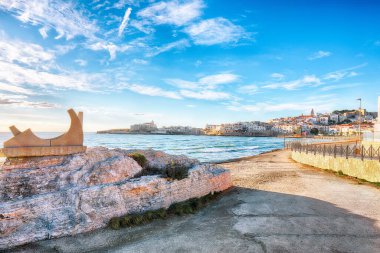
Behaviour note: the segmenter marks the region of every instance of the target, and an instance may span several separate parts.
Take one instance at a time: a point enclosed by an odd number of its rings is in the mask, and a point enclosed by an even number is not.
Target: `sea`
[[[198,159],[202,162],[218,162],[255,155],[284,147],[284,139],[272,137],[243,137],[221,136],[204,136],[182,135],[157,135],[107,134],[85,133],[84,144],[89,147],[100,146],[111,148],[136,149],[151,149],[163,151],[172,154],[179,155],[179,154]],[[42,138],[51,138],[59,135],[62,133],[36,133],[36,135]],[[11,133],[0,133],[0,146],[6,140],[12,137]]]

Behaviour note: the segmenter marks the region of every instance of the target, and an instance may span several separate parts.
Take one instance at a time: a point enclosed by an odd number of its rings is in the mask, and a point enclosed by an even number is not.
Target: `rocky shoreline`
[[[175,156],[152,150],[132,150],[110,149],[97,147],[88,149],[86,153],[60,157],[47,157],[6,160],[0,167],[0,243],[0,249],[6,249],[31,242],[58,237],[67,236],[90,231],[107,226],[110,219],[121,215],[169,207],[173,203],[180,202],[191,198],[204,196],[211,192],[222,191],[232,186],[231,176],[229,171],[217,165],[201,164],[197,160],[188,158],[184,156]],[[168,179],[160,175],[153,175],[137,177],[143,169],[136,161],[128,156],[134,152],[139,152],[147,158],[147,167],[153,167],[159,170],[173,163],[189,168],[187,177],[181,180]]]

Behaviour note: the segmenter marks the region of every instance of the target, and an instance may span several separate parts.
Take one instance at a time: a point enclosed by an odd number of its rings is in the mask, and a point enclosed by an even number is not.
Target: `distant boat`
[[[28,129],[22,132],[14,126],[11,126],[10,129],[14,137],[4,142],[4,148],[0,151],[7,157],[19,157],[42,156],[49,156],[64,155],[85,152],[86,148],[83,144],[83,112],[76,113],[73,109],[69,109],[68,111],[71,121],[70,129],[65,133],[57,137],[49,139],[44,139],[40,138],[33,133],[31,129]]]

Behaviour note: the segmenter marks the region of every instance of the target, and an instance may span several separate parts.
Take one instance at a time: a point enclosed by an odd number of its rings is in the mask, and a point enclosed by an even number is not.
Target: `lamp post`
[[[362,99],[360,98],[356,99],[359,101],[359,140],[361,144],[361,119],[362,103]]]

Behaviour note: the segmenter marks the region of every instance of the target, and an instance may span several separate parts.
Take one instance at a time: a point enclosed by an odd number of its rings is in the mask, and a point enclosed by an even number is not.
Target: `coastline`
[[[138,133],[132,133],[128,132],[122,133],[101,133],[95,132],[95,134],[108,135],[108,134],[113,135],[160,135],[165,136],[169,135],[174,136],[205,136],[224,137],[257,137],[276,138],[282,138],[284,137],[269,135],[217,135],[199,134],[181,134],[177,133],[173,134],[169,133],[163,134],[165,133],[148,133],[144,132]]]
[[[212,162],[212,164],[221,164],[232,163],[244,161],[250,160],[250,159],[258,157],[262,155],[267,154],[273,153],[275,152],[285,150],[283,149],[272,149],[274,150],[266,151],[262,152],[258,154],[250,156],[246,156],[238,158],[223,160],[225,161],[216,162]]]

